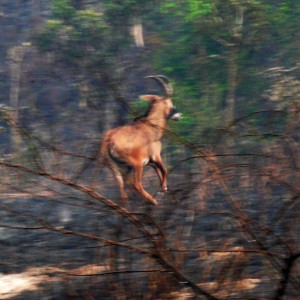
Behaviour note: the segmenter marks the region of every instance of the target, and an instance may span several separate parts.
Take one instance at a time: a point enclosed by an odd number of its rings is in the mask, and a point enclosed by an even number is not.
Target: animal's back
[[[107,131],[102,141],[101,154],[103,158],[114,158],[130,165],[135,164],[135,160],[141,161],[145,161],[150,157],[151,147],[148,146],[156,141],[156,135],[153,134],[153,129],[151,132],[149,125],[141,123],[136,124],[128,125],[117,128]]]

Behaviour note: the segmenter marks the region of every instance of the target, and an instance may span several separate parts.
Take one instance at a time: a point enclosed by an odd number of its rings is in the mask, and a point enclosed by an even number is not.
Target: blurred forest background
[[[0,5],[0,173],[0,299],[299,299],[300,295],[300,198],[300,21],[300,2],[295,0],[173,0],[1,0]],[[169,192],[161,194],[157,176],[151,168],[145,168],[143,179],[147,190],[158,198],[159,206],[154,207],[132,191],[127,206],[120,201],[117,186],[109,171],[97,164],[101,136],[107,129],[129,122],[148,108],[139,98],[141,94],[160,93],[158,86],[143,77],[162,73],[170,78],[174,87],[174,103],[183,116],[183,121],[169,123],[163,142],[163,157],[169,171]]]

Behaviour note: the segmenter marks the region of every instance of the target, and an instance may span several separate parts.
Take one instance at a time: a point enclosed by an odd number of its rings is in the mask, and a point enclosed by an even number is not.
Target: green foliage
[[[116,14],[116,16],[120,16],[121,13],[124,16],[123,14],[130,12],[131,13],[141,12],[147,7],[152,5],[154,1],[149,1],[145,2],[144,0],[121,0],[123,1],[117,0],[104,0],[105,7],[106,11]]]
[[[173,127],[178,133],[189,136],[192,140],[201,143],[209,138],[204,133],[211,132],[216,128],[224,126],[224,117],[227,109],[226,99],[232,82],[229,75],[232,54],[237,67],[237,75],[234,91],[236,116],[246,115],[256,109],[260,109],[262,104],[261,97],[270,85],[271,80],[264,80],[263,70],[279,65],[293,66],[297,63],[300,54],[299,33],[296,29],[298,25],[300,13],[300,3],[292,0],[283,1],[233,0],[228,1],[214,0],[172,0],[163,1],[123,0],[106,0],[101,2],[101,9],[76,10],[68,0],[52,0],[53,12],[52,19],[48,20],[43,31],[38,40],[41,49],[52,52],[63,62],[78,69],[85,68],[90,72],[94,69],[114,70],[123,51],[127,51],[130,40],[129,28],[137,17],[143,20],[145,36],[149,51],[140,60],[150,62],[156,71],[166,75],[174,80],[176,105],[184,114],[184,119],[179,123],[173,123]],[[145,105],[140,101],[134,105],[138,112],[143,111]],[[242,12],[242,18],[238,19],[238,12]],[[156,41],[151,45],[151,38]]]
[[[149,107],[149,103],[140,99],[137,99],[137,100],[131,103],[130,107],[131,115],[129,116],[131,120],[135,119],[136,117],[141,116],[146,113],[146,112]]]
[[[71,4],[70,0],[52,0],[52,9],[53,17],[57,19],[61,19],[66,21],[71,20],[74,16],[76,12],[76,11],[72,5]]]
[[[64,0],[63,1],[53,0],[53,18],[47,21],[41,33],[37,38],[38,44],[41,49],[45,51],[52,51],[58,59],[65,63],[70,64],[76,67],[83,66],[87,67],[95,65],[108,65],[111,61],[111,39],[112,33],[110,28],[104,19],[103,13],[100,13],[94,10],[76,10],[71,6],[70,1]]]
[[[156,69],[176,80],[176,102],[183,106],[184,111],[189,117],[181,125],[176,123],[175,128],[183,133],[189,134],[184,128],[197,128],[191,132],[193,140],[201,141],[208,138],[203,136],[203,132],[211,132],[210,128],[224,127],[225,102],[231,83],[229,79],[230,57],[234,46],[235,52],[234,56],[237,66],[237,78],[234,93],[236,104],[236,116],[246,115],[255,109],[261,109],[262,105],[261,99],[264,92],[269,88],[270,82],[263,77],[263,70],[279,65],[294,66],[299,56],[299,34],[296,29],[299,23],[300,12],[299,8],[300,2],[290,1],[280,2],[271,0],[267,1],[246,0],[240,1],[198,0],[176,1],[164,1],[153,15],[155,19],[152,24],[159,33],[160,39],[159,47],[155,48],[153,61]],[[238,11],[242,11],[243,17],[238,19]]]
[[[167,1],[163,3],[160,7],[161,12],[165,14],[172,14],[183,19],[183,21],[188,22],[192,21],[197,20],[208,14],[212,12],[213,6],[210,0],[188,0],[184,1]]]
[[[118,30],[122,32],[126,35],[128,35],[128,31],[126,34],[123,29],[131,25],[136,17],[140,17],[149,11],[147,9],[153,9],[153,4],[155,4],[156,0],[145,1],[143,0],[103,0],[106,20],[113,26],[118,28]]]

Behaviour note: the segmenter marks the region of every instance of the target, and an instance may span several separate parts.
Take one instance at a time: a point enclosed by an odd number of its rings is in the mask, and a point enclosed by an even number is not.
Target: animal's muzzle
[[[182,119],[182,113],[178,112],[176,108],[173,108],[171,112],[170,113],[169,118],[177,121]]]

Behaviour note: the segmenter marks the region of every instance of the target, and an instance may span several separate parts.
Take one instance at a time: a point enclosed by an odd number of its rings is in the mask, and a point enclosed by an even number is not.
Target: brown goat
[[[161,150],[161,140],[169,118],[177,120],[181,119],[181,114],[177,112],[173,104],[171,97],[173,90],[167,78],[161,75],[151,76],[145,77],[154,79],[160,84],[164,91],[164,96],[152,95],[143,95],[140,98],[150,103],[149,109],[145,116],[140,117],[134,120],[132,124],[109,130],[104,135],[101,147],[101,160],[113,173],[118,185],[120,193],[122,199],[127,199],[127,194],[124,188],[124,179],[126,182],[126,177],[133,168],[134,171],[134,180],[133,184],[136,190],[149,201],[155,205],[157,204],[156,199],[143,189],[142,182],[142,178],[143,166],[148,164],[152,166],[156,172],[160,180],[163,191],[167,191],[167,171],[164,165],[160,154]]]

